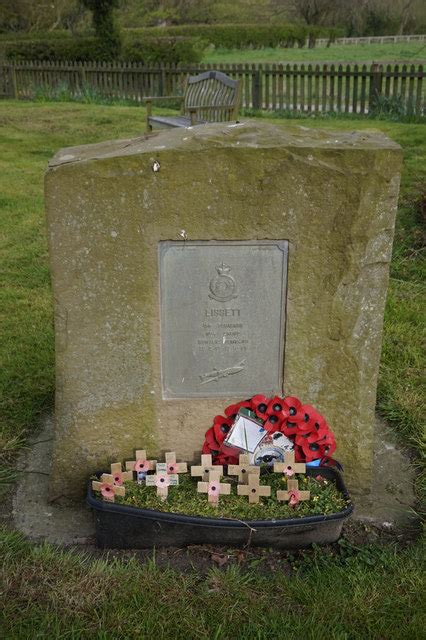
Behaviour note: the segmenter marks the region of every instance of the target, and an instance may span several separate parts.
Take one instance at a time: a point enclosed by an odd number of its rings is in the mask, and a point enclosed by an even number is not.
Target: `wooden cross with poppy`
[[[266,485],[261,486],[259,482],[260,481],[259,476],[249,473],[248,476],[248,484],[242,484],[238,485],[237,490],[238,495],[248,496],[249,500],[249,503],[258,503],[260,497],[269,497],[271,494],[271,487]]]
[[[101,493],[102,497],[107,501],[114,502],[115,500],[115,495],[124,497],[125,493],[125,487],[114,484],[114,480],[113,475],[109,474],[102,474],[100,481],[92,481],[92,490]]]
[[[202,481],[207,482],[209,481],[209,471],[218,471],[220,476],[223,475],[223,465],[212,465],[212,456],[209,454],[203,454],[201,457],[201,466],[191,466],[191,476],[202,476]]]
[[[147,475],[145,481],[147,486],[153,486],[157,487],[157,495],[163,501],[167,499],[169,486],[177,486],[179,483],[179,477],[177,474],[173,474],[167,473],[166,463],[157,463],[156,468],[156,473],[152,475]]]
[[[277,490],[277,501],[288,501],[290,506],[295,506],[301,501],[310,500],[310,491],[303,491],[299,490],[299,484],[297,480],[290,480],[290,478],[287,482],[287,490]]]
[[[165,455],[165,460],[167,467],[167,473],[172,474],[187,473],[187,463],[183,462],[177,463],[176,460],[176,452],[166,452]]]
[[[122,464],[119,462],[111,464],[111,474],[113,478],[113,484],[121,486],[125,481],[133,480],[133,471],[122,471]]]
[[[238,475],[238,480],[240,484],[248,484],[249,475],[253,474],[256,476],[260,476],[260,466],[250,465],[250,456],[246,454],[239,454],[239,465],[228,465],[228,475]]]
[[[217,508],[219,501],[219,495],[229,495],[231,492],[231,485],[228,483],[220,483],[220,472],[215,470],[209,472],[209,478],[208,482],[200,481],[197,484],[197,493],[207,493],[208,497],[208,502]]]
[[[136,450],[136,455],[135,453],[136,460],[132,461],[125,461],[126,470],[131,472],[135,471],[137,475],[137,479],[139,484],[146,478],[148,471],[154,470],[157,462],[156,460],[148,460],[146,454],[146,450]]]
[[[290,451],[284,453],[284,462],[278,462],[274,463],[273,470],[274,472],[283,473],[288,477],[291,477],[297,473],[306,473],[306,467],[305,463],[296,463],[294,451]]]

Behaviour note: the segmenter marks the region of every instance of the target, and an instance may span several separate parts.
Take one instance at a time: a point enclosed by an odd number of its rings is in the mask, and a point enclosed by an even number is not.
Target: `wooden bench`
[[[154,125],[161,128],[192,126],[209,122],[216,122],[236,120],[238,115],[241,99],[241,84],[239,80],[234,80],[219,71],[208,71],[195,76],[188,76],[185,83],[183,96],[150,97],[145,99],[147,113],[146,119],[147,131],[151,131]],[[166,100],[181,101],[181,114],[177,116],[152,116],[152,101],[164,101]]]

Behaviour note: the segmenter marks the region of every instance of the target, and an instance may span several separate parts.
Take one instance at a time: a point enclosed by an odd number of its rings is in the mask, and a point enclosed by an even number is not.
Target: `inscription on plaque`
[[[271,393],[281,391],[282,383],[285,325],[285,307],[287,275],[288,243],[284,241],[209,241],[159,242],[162,370],[163,397],[168,398],[248,396],[260,390]]]

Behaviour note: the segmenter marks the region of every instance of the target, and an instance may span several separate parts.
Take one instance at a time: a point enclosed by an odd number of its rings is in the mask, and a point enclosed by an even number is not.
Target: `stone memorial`
[[[136,448],[145,448],[153,458],[173,449],[181,460],[198,458],[205,431],[228,403],[259,393],[296,394],[325,415],[339,443],[336,457],[344,463],[348,483],[356,493],[368,493],[372,477],[375,402],[383,317],[399,185],[401,149],[378,131],[333,132],[248,121],[240,124],[223,123],[164,131],[139,138],[63,149],[51,160],[46,177],[46,205],[55,315],[56,353],[55,447],[50,487],[51,498],[83,496],[89,475],[119,459],[129,459]]]

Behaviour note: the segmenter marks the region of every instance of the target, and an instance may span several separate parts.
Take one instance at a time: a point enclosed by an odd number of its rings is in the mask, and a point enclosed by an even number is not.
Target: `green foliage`
[[[301,25],[283,24],[274,25],[250,24],[216,24],[212,25],[202,24],[200,25],[192,25],[172,26],[164,28],[138,29],[128,30],[129,37],[136,33],[143,37],[156,36],[160,37],[165,35],[172,36],[200,37],[216,47],[221,47],[229,49],[238,49],[272,47],[285,47],[304,46],[309,31],[307,27]]]
[[[119,30],[115,21],[113,11],[119,4],[119,0],[82,0],[83,5],[88,9],[92,11],[93,19],[93,24],[96,35],[99,41],[99,45],[102,50],[101,59],[107,60],[118,58],[121,50],[121,38]]]
[[[253,640],[283,639],[290,640],[415,640],[424,637],[424,546],[420,544],[399,550],[393,545],[370,545],[362,549],[350,544],[336,545],[328,549],[318,547],[299,553],[204,548],[135,553],[114,551],[109,554],[66,552],[46,544],[33,546],[19,534],[0,530],[2,601],[0,624],[3,637],[9,640],[43,639],[102,640],[123,640],[129,638],[173,638],[177,640]],[[215,559],[224,559],[223,569],[213,566]],[[185,570],[172,569],[170,565],[180,567]]]
[[[20,41],[13,44],[4,44],[4,52],[6,59],[16,61],[24,60],[81,61],[110,60],[110,52],[104,46],[98,38],[91,37],[72,39],[68,38],[47,40]],[[151,63],[155,62],[170,63],[196,63],[201,61],[206,44],[201,38],[195,38],[176,36],[165,37],[133,38],[126,42],[122,48],[120,54],[113,57],[118,61],[137,61]]]
[[[207,42],[201,38],[194,37],[174,36],[167,37],[147,37],[139,39],[133,39],[125,44],[122,56],[122,59],[129,61],[153,63],[196,63],[201,61]]]
[[[109,59],[108,55],[105,51],[103,46],[97,38],[93,37],[82,37],[74,39],[66,38],[61,39],[33,40],[18,41],[12,44],[8,42],[4,47],[4,54],[6,59],[15,61],[26,60],[50,60],[54,61],[71,60],[79,61],[88,60],[105,60]]]
[[[371,6],[367,11],[364,18],[364,23],[362,33],[365,36],[375,36],[396,34],[398,32],[399,24],[399,20],[385,11],[384,12],[382,7],[377,7]]]
[[[298,475],[300,489],[311,491],[311,499],[300,503],[294,508],[289,506],[287,502],[278,502],[276,498],[276,490],[285,490],[287,485],[281,474],[267,473],[260,477],[260,484],[271,486],[271,498],[262,498],[258,504],[250,505],[246,497],[236,495],[237,479],[225,478],[220,481],[230,483],[232,487],[230,496],[220,496],[219,504],[217,508],[211,505],[207,499],[207,495],[197,493],[197,480],[186,474],[179,475],[179,487],[170,487],[167,501],[162,501],[157,497],[155,488],[139,485],[133,482],[126,483],[126,494],[124,498],[117,497],[117,502],[131,506],[148,509],[198,516],[233,518],[249,520],[262,519],[283,519],[335,513],[342,511],[346,506],[345,500],[336,488],[334,482],[325,481],[323,484],[312,477]]]
[[[406,116],[411,116],[414,112],[414,105],[412,102],[408,101],[401,95],[391,96],[380,95],[374,96],[370,103],[369,114],[372,118],[384,115],[396,120],[400,120]]]

